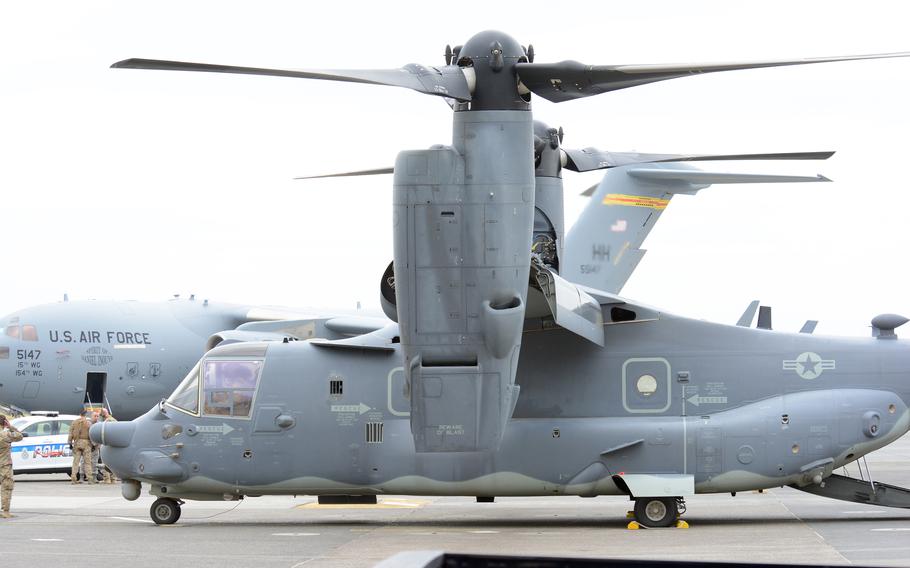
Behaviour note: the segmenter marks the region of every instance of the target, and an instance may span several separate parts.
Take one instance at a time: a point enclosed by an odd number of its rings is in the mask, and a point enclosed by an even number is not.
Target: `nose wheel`
[[[634,514],[635,519],[640,525],[651,528],[664,527],[668,527],[675,524],[680,513],[679,499],[675,497],[652,497],[648,498],[635,498]]]
[[[173,524],[180,518],[182,502],[172,498],[158,498],[152,505],[150,509],[150,514],[151,518],[156,524],[163,525]]]

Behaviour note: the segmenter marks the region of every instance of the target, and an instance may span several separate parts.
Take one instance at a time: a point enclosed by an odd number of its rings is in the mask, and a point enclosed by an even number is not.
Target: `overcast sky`
[[[538,62],[574,59],[591,64],[701,62],[910,51],[910,5],[905,2],[559,2],[481,3],[157,1],[153,2],[3,2],[0,7],[0,188],[5,260],[0,277],[0,313],[63,298],[160,300],[179,293],[238,303],[335,307],[378,307],[379,276],[391,258],[391,177],[299,182],[294,176],[392,165],[397,151],[451,142],[451,112],[441,100],[396,88],[278,78],[108,69],[118,59],[141,57],[269,67],[336,68],[395,68],[411,62],[442,65],[445,44],[459,45],[481,29],[500,29],[535,47]],[[775,328],[797,330],[805,319],[821,319],[817,333],[866,335],[870,318],[881,312],[910,313],[906,265],[910,239],[905,223],[910,186],[904,173],[910,147],[910,58],[725,73],[665,82],[566,103],[534,99],[534,117],[566,130],[565,146],[680,153],[838,150],[828,162],[703,165],[709,170],[827,175],[831,184],[719,186],[675,199],[644,246],[650,250],[622,294],[682,315],[732,323],[752,298],[773,306]],[[576,194],[600,179],[598,174],[565,173],[569,226],[586,201]]]

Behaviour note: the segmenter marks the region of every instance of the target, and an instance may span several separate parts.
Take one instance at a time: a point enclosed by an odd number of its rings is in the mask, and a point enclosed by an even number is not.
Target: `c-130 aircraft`
[[[394,302],[397,325],[351,339],[282,343],[247,342],[218,347],[207,353],[169,398],[135,421],[93,425],[91,439],[103,444],[102,458],[123,480],[124,497],[137,499],[145,482],[158,497],[150,512],[155,523],[175,523],[184,499],[233,499],[266,494],[373,495],[385,493],[431,495],[625,495],[634,500],[636,522],[646,526],[670,526],[684,509],[684,497],[697,493],[732,492],[788,485],[828,497],[910,508],[910,490],[835,475],[833,471],[897,439],[910,429],[910,346],[893,333],[907,319],[887,314],[873,319],[878,338],[840,339],[715,324],[673,315],[611,293],[571,283],[540,255],[528,252],[541,185],[535,178],[530,93],[561,101],[697,73],[864,58],[858,57],[709,65],[588,66],[575,62],[534,64],[533,52],[502,32],[482,32],[454,51],[443,68],[412,65],[389,71],[289,71],[129,59],[114,66],[279,75],[402,86],[447,98],[454,110],[453,145],[400,153],[394,168]],[[640,201],[653,204],[666,199],[667,189],[655,183],[654,194]],[[601,186],[593,199],[611,200]]]

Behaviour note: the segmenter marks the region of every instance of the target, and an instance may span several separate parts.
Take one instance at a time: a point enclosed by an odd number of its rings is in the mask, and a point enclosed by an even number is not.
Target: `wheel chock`
[[[636,521],[630,521],[632,522],[628,523],[627,528],[629,530],[637,530],[643,527]]]
[[[688,529],[689,525],[686,521],[682,520],[677,520],[675,527],[675,528],[680,529]]]
[[[634,511],[627,511],[626,516],[626,518],[630,519],[634,519],[635,518],[635,514]]]

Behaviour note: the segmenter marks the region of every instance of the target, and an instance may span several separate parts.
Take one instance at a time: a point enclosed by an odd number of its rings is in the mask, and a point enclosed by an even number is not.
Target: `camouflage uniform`
[[[119,480],[116,477],[112,471],[102,464],[102,471],[104,478],[104,482],[109,484]],[[103,422],[118,422],[110,413],[102,413]]]
[[[0,517],[7,518],[11,516],[9,512],[12,492],[14,484],[12,461],[10,451],[11,443],[22,440],[23,436],[16,428],[7,423],[6,427],[0,431],[0,509]]]
[[[88,480],[91,477],[92,481],[97,481],[97,478],[91,476],[96,472],[100,461],[100,445],[90,441],[91,449],[91,461],[90,465],[91,469],[89,469],[89,463],[84,457],[82,463],[82,471],[84,479]],[[93,413],[90,422],[90,426],[96,424],[98,420],[98,413]]]
[[[91,425],[89,420],[83,416],[73,421],[68,437],[69,443],[73,444],[73,462],[71,472],[71,479],[73,484],[78,484],[77,475],[81,459],[85,461],[86,478],[89,483],[95,483],[91,462],[92,446],[89,437],[89,429]]]

